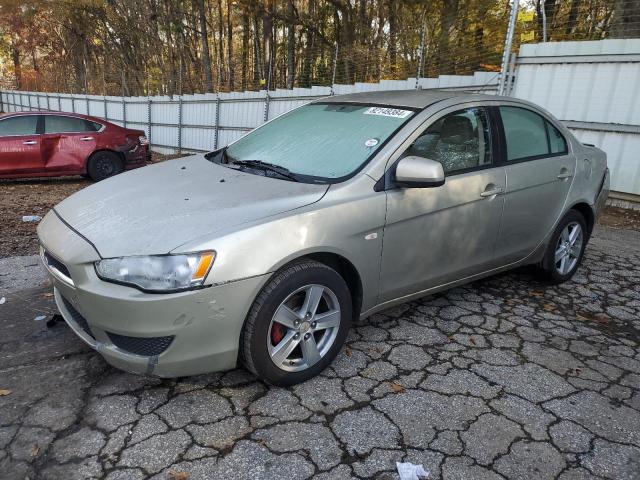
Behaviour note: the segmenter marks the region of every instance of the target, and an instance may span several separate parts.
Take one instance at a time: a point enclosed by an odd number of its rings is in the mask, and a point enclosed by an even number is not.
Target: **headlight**
[[[198,253],[167,255],[121,257],[101,260],[95,263],[95,267],[98,277],[106,281],[134,286],[146,291],[159,292],[171,292],[201,287],[215,259],[215,251],[207,251]]]

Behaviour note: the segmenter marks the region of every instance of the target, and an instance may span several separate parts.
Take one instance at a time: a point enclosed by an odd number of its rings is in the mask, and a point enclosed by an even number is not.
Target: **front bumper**
[[[101,281],[96,274],[92,263],[100,257],[88,243],[63,224],[54,214],[49,213],[41,223],[39,233],[44,249],[67,268],[68,278],[44,262],[53,282],[56,305],[66,322],[83,341],[103,355],[107,362],[116,367],[130,372],[167,377],[184,376],[234,368],[237,362],[240,332],[249,307],[266,280],[263,275],[209,288],[171,294],[148,294],[133,288]]]

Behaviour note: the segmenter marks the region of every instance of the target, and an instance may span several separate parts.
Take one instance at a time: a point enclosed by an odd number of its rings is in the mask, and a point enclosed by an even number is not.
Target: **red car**
[[[85,175],[98,181],[126,170],[143,166],[150,157],[149,143],[144,131],[124,128],[98,118],[84,115],[59,112],[30,111],[9,113],[0,115],[0,178],[14,178],[77,175]]]

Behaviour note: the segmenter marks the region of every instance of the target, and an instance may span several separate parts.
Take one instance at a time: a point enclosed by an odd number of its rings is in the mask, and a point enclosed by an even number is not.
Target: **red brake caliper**
[[[272,345],[276,345],[281,341],[285,334],[285,329],[283,325],[279,323],[275,322],[274,322],[271,329],[271,335]]]

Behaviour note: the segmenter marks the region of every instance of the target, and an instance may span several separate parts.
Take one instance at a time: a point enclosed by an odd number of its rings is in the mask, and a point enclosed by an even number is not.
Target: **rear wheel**
[[[558,225],[555,230],[548,245],[546,253],[541,265],[545,278],[550,282],[556,284],[562,283],[568,280],[574,275],[582,260],[588,237],[587,229],[585,220],[582,214],[575,210],[570,210]]]
[[[123,166],[121,158],[113,152],[105,151],[100,151],[92,155],[89,160],[88,163],[87,171],[90,178],[95,181],[99,181],[122,172],[123,170]]]
[[[258,296],[249,313],[243,330],[240,347],[242,359],[247,368],[267,382],[283,386],[295,384],[313,377],[322,371],[335,357],[344,343],[348,331],[352,313],[351,296],[346,282],[336,271],[325,265],[314,261],[303,261],[291,265],[278,272]]]

